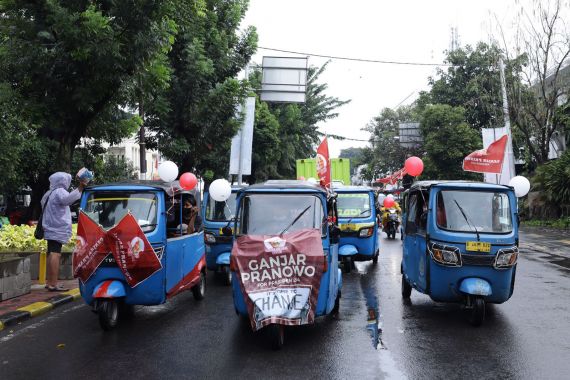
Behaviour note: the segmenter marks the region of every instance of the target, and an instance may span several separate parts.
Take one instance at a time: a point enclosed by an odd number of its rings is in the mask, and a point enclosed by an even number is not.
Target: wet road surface
[[[345,276],[339,319],[322,318],[313,326],[286,329],[285,347],[280,351],[272,351],[269,336],[263,331],[252,333],[247,321],[234,315],[230,289],[222,286],[210,274],[206,299],[197,303],[188,292],[161,306],[137,308],[134,318],[110,332],[103,332],[99,327],[96,316],[79,301],[22,324],[0,332],[0,379],[41,379],[156,378],[331,378],[335,379],[370,378],[448,379],[467,378],[566,379],[570,370],[570,270],[552,262],[545,253],[523,249],[518,266],[514,296],[503,305],[489,305],[485,324],[477,329],[469,325],[465,313],[459,305],[439,304],[414,291],[410,302],[403,302],[400,293],[401,241],[383,239],[379,264],[357,263],[357,270]],[[521,239],[524,248],[525,235]]]

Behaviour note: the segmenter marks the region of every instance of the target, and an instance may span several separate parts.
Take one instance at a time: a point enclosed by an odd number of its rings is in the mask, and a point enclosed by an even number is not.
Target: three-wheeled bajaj
[[[227,227],[231,228],[231,222],[235,217],[236,197],[237,191],[243,186],[233,186],[230,197],[224,202],[215,201],[208,192],[204,193],[203,205],[202,210],[204,225],[204,237],[206,245],[206,256],[207,268],[217,274],[225,285],[231,285],[230,254],[232,248],[233,240],[232,236],[227,236],[223,234],[222,230]]]
[[[517,201],[512,187],[476,182],[435,182],[421,181],[415,183],[405,194],[403,254],[401,267],[402,275],[402,294],[405,299],[410,297],[412,288],[428,295],[436,302],[463,302],[470,312],[469,321],[476,326],[481,325],[485,319],[485,303],[503,303],[513,295],[518,254],[518,220]]]
[[[338,267],[338,246],[340,230],[336,224],[335,194],[306,181],[269,181],[263,184],[252,185],[239,191],[237,197],[237,217],[234,226],[234,244],[231,255],[231,268],[234,275],[232,287],[235,310],[238,315],[247,316],[254,331],[266,327],[270,329],[274,349],[280,349],[284,342],[284,326],[294,326],[314,323],[314,318],[338,312],[342,283],[341,271]]]
[[[206,267],[204,237],[200,225],[190,229],[184,216],[189,206],[199,207],[200,197],[198,192],[182,190],[177,181],[168,184],[161,182],[141,181],[132,183],[91,186],[84,190],[81,200],[81,209],[89,218],[109,234],[128,213],[134,217],[160,261],[161,268],[134,287],[130,286],[124,274],[119,267],[114,255],[109,253],[89,278],[84,282],[80,281],[80,291],[85,302],[93,307],[93,311],[98,314],[101,327],[106,331],[115,327],[122,313],[132,312],[133,305],[159,305],[184,290],[191,290],[195,299],[200,300],[204,298],[206,282]],[[126,255],[137,254],[134,250],[129,249]]]
[[[372,188],[361,186],[339,186],[334,189],[337,194],[338,223],[341,230],[339,249],[339,259],[342,263],[343,269],[345,273],[350,273],[354,261],[366,261],[371,260],[375,265],[378,261],[379,249],[378,229],[376,223],[377,214],[375,198],[375,194]]]

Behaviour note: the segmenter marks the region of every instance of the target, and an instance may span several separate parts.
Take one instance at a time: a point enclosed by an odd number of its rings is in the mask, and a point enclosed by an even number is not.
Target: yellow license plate
[[[477,242],[470,241],[466,242],[466,250],[469,251],[483,252],[487,252],[487,253],[491,251],[491,245],[490,243],[482,242]]]
[[[223,232],[223,228],[226,228],[224,227],[223,227],[219,229],[219,233],[221,237],[222,236],[224,235]],[[233,235],[233,228],[230,227],[230,228],[232,232]]]
[[[357,224],[350,223],[348,224],[341,224],[340,227],[341,231],[353,231],[357,229],[358,228]]]

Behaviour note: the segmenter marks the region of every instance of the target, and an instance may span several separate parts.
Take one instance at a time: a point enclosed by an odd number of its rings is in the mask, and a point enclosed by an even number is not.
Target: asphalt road
[[[414,291],[410,303],[403,302],[400,293],[400,277],[401,241],[382,239],[381,257],[378,266],[357,262],[357,270],[345,276],[339,319],[322,318],[314,326],[287,328],[284,348],[280,351],[271,350],[269,337],[263,332],[252,333],[248,323],[234,314],[230,290],[209,277],[206,300],[197,303],[188,292],[161,306],[137,308],[134,318],[110,332],[103,332],[89,308],[79,301],[0,333],[0,379],[89,379],[220,378],[330,378],[334,379],[375,378],[443,379],[466,378],[567,379],[570,368],[570,270],[547,254],[525,249],[520,256],[514,295],[506,304],[488,306],[487,319],[482,327],[474,328],[468,324],[465,313],[459,305],[439,304]],[[379,311],[379,342],[374,341],[374,322],[367,323],[370,309]],[[521,239],[524,248],[525,235]]]

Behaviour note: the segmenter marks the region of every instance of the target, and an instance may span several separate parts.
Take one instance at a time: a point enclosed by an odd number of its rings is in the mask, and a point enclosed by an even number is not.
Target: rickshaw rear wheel
[[[473,297],[472,302],[472,307],[470,315],[469,322],[474,326],[481,326],[485,318],[485,300],[481,297]]]
[[[224,285],[229,286],[231,285],[232,281],[232,274],[230,269],[229,266],[225,265],[221,267],[221,278]]]
[[[99,301],[98,313],[99,321],[100,325],[103,330],[108,331],[116,327],[118,323],[119,317],[119,307],[118,302],[114,299],[104,299]]]
[[[335,317],[337,316],[339,312],[340,306],[341,290],[338,290],[336,300],[335,298],[335,303],[331,312],[334,318]]]
[[[374,256],[372,260],[372,262],[375,266],[378,263],[379,253],[377,252]]]
[[[198,284],[191,288],[193,295],[194,299],[197,300],[203,300],[205,296],[206,286],[206,277],[204,271],[200,271],[200,278]]]
[[[347,273],[346,274],[350,273],[353,265],[352,262],[352,258],[349,256],[344,256],[342,262],[343,260],[343,273]]]
[[[402,278],[401,280],[402,282],[401,287],[402,297],[405,299],[409,299],[411,295],[412,289],[411,285],[408,282],[405,278],[404,274],[402,274]]]
[[[270,330],[272,341],[272,346],[274,350],[279,350],[283,347],[284,343],[284,326],[279,324],[273,324],[271,325],[270,326]]]

